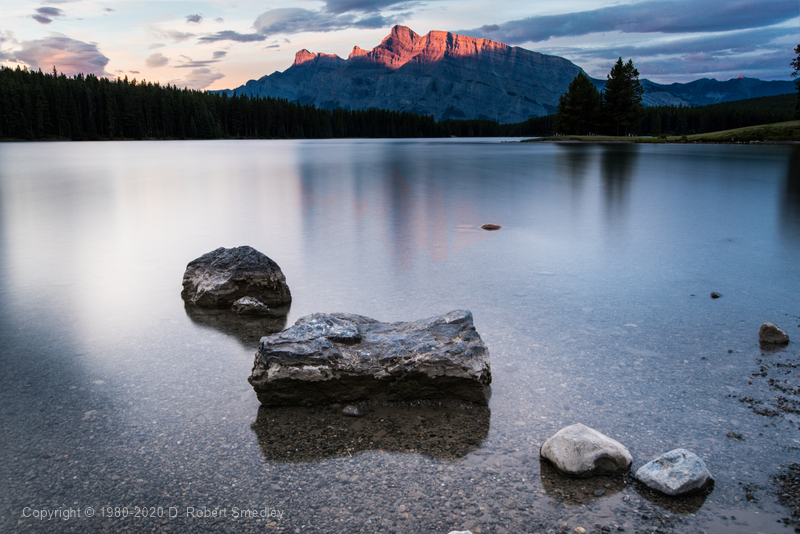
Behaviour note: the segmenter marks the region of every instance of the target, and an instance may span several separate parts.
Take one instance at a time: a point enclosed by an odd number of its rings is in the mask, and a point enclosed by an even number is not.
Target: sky
[[[0,5],[0,64],[11,67],[21,66],[73,75],[79,73],[150,81],[202,90],[234,89],[248,81],[291,67],[296,52],[303,49],[347,57],[355,45],[368,50],[378,45],[395,24],[401,24],[422,35],[434,29],[491,40],[569,59],[595,78],[605,78],[617,58],[632,59],[642,78],[661,83],[686,82],[701,78],[724,80],[742,76],[771,80],[789,80],[794,47],[800,44],[800,0],[508,0],[491,2],[474,0],[297,0],[291,3],[272,0],[166,1],[103,0],[1,0]]]

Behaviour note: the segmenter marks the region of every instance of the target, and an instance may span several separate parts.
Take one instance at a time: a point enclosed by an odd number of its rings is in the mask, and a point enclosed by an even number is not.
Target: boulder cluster
[[[410,401],[424,399],[454,398],[482,405],[489,404],[491,377],[488,351],[475,329],[471,312],[457,309],[443,315],[410,322],[385,323],[359,315],[343,313],[319,313],[300,318],[292,327],[261,339],[249,381],[264,406],[345,403],[359,401]],[[219,248],[189,263],[185,271],[181,296],[188,306],[231,310],[238,315],[269,317],[286,316],[292,298],[283,273],[274,261],[250,246],[229,249]],[[578,477],[613,474],[624,475],[630,471],[634,460],[627,448],[615,440],[579,423],[562,429],[544,442],[539,455],[549,461],[563,475]],[[679,448],[662,454],[635,471],[635,479],[650,488],[670,496],[687,495],[705,492],[715,484],[702,459],[686,449]],[[759,338],[762,345],[785,345],[790,341],[788,335],[770,322],[760,327]],[[363,415],[356,406],[346,406],[344,414],[356,417]],[[496,230],[500,226],[488,224],[483,229]]]
[[[630,471],[633,459],[627,448],[617,441],[580,423],[562,429],[544,442],[540,449],[540,455],[551,462],[558,471],[566,476],[585,477],[596,475],[624,475]],[[679,448],[663,454],[639,468],[635,474],[635,479],[650,488],[670,496],[688,495],[705,492],[714,485],[714,481],[704,463],[697,455],[685,449]]]

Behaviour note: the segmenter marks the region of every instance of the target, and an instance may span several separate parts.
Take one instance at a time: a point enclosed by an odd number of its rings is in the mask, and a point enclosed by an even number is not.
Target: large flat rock
[[[489,400],[491,377],[488,351],[474,327],[471,311],[458,310],[443,315],[411,322],[383,323],[364,316],[341,313],[309,315],[298,320],[295,325],[280,333],[262,338],[249,381],[254,388],[261,403],[267,405],[323,404],[363,400],[394,401],[452,398],[485,405]]]

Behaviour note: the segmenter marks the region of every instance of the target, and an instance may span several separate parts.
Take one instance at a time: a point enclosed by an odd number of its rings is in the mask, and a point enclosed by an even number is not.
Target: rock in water
[[[702,493],[714,485],[714,481],[704,463],[697,455],[685,449],[679,448],[662,455],[638,469],[636,473],[636,479],[652,489],[659,491],[668,495],[674,496],[697,493]]]
[[[618,442],[580,423],[564,428],[545,441],[540,450],[540,455],[552,462],[558,471],[566,475],[584,477],[600,474],[623,474],[629,471],[632,464],[632,457],[627,448]]]
[[[760,327],[759,334],[760,342],[772,344],[785,344],[789,342],[789,336],[783,331],[772,323],[765,323]]]
[[[309,315],[298,320],[295,325],[280,333],[262,338],[249,381],[256,391],[259,400],[263,405],[320,404],[366,400],[393,401],[445,398],[456,398],[484,405],[489,401],[491,376],[488,351],[474,327],[472,314],[468,311],[453,311],[444,315],[411,322],[383,323],[363,316],[342,313]]]
[[[249,297],[242,297],[234,302],[231,308],[233,311],[239,315],[254,316],[265,317],[278,316],[283,315],[270,308],[259,301],[258,300],[248,296]]]
[[[270,308],[288,305],[291,301],[291,294],[280,267],[272,260],[262,253],[247,245],[229,249],[221,247],[194,260],[188,264],[183,279],[182,299],[199,307],[210,308],[230,308],[235,302],[244,297],[249,297]]]

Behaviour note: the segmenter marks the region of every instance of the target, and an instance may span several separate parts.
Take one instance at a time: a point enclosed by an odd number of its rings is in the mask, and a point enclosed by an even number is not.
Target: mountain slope
[[[381,44],[369,51],[355,47],[347,60],[334,55],[314,54],[304,50],[297,53],[294,64],[288,70],[250,81],[234,91],[239,94],[279,97],[327,108],[339,107],[349,109],[382,108],[434,116],[437,120],[475,118],[496,120],[502,123],[516,122],[555,112],[559,97],[581,69],[567,60],[556,56],[549,56],[483,39],[478,39],[437,31],[421,36],[402,26],[395,26]]]

